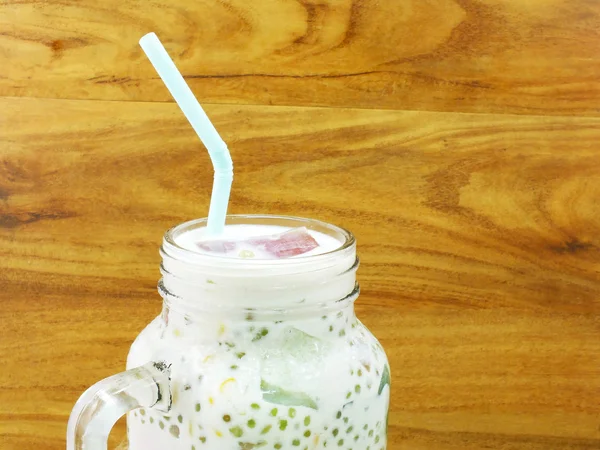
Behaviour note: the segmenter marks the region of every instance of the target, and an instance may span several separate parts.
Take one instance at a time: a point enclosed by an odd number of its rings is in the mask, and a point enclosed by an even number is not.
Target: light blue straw
[[[214,168],[214,179],[207,225],[207,230],[210,235],[217,235],[223,232],[233,177],[233,162],[226,144],[220,136],[175,65],[155,33],[149,33],[141,38],[139,43],[169,91],[208,151]]]

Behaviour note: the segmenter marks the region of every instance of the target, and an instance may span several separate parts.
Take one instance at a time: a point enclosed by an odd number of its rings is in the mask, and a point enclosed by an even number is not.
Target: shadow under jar
[[[309,219],[271,216],[228,216],[227,227],[239,225],[265,225],[292,228],[301,227],[336,240],[336,245],[324,253],[277,260],[231,258],[193,251],[188,243],[205,228],[204,218],[182,224],[166,232],[161,249],[162,263],[159,291],[164,300],[161,314],[144,329],[132,345],[127,362],[127,371],[101,381],[84,393],[76,405],[69,421],[68,450],[105,450],[109,430],[122,414],[128,413],[128,444],[130,450],[173,450],[328,449],[385,450],[390,387],[390,371],[385,352],[376,339],[355,315],[354,304],[359,292],[356,276],[357,263],[355,238],[347,231],[329,224]]]

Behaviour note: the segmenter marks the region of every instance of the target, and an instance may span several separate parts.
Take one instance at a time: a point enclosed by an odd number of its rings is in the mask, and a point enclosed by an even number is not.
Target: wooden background
[[[159,312],[157,251],[164,231],[174,224],[206,214],[212,178],[208,156],[139,48],[137,40],[150,30],[158,33],[231,149],[237,170],[230,212],[303,215],[337,223],[356,232],[361,257],[359,315],[383,342],[391,361],[393,376],[389,450],[600,449],[600,56],[600,0],[73,0],[51,1],[0,0],[0,446],[1,450],[63,449],[67,418],[79,394],[96,380],[123,369],[127,350],[135,335]]]

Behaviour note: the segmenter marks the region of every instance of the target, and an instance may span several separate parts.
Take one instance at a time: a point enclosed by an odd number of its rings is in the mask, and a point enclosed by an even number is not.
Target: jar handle
[[[142,407],[156,409],[167,413],[171,406],[170,377],[170,367],[163,362],[150,362],[144,365],[112,376],[100,381],[84,392],[74,406],[69,419],[67,431],[67,450],[106,450],[108,437],[111,429],[121,416],[130,411]]]

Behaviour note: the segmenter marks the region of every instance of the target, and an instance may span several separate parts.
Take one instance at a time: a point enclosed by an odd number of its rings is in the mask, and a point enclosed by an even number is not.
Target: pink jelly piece
[[[264,246],[265,251],[278,258],[284,258],[299,255],[310,251],[318,247],[318,243],[308,232],[305,228],[297,228],[272,237],[250,239],[249,243],[256,246]]]
[[[208,252],[222,253],[226,253],[235,249],[237,244],[234,242],[219,240],[215,240],[213,241],[208,241],[200,242],[197,244],[199,248]]]
[[[319,245],[315,239],[311,236],[305,228],[296,228],[277,235],[257,237],[239,241],[226,241],[220,240],[199,242],[197,246],[206,251],[225,253],[235,250],[238,245],[248,244],[253,247],[261,249],[279,259],[303,254],[317,248]]]

